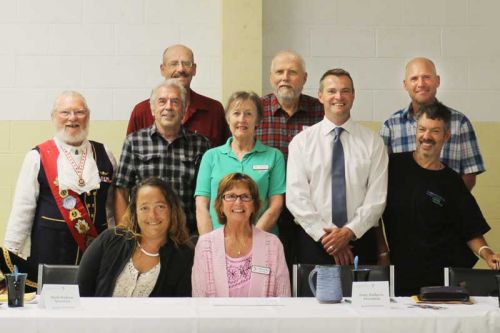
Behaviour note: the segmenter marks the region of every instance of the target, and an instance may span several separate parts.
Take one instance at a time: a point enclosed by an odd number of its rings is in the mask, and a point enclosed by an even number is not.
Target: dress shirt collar
[[[353,131],[354,121],[350,118],[343,124],[340,126],[335,125],[335,124],[325,117],[324,117],[321,123],[321,129],[320,127],[321,132],[324,136],[328,136],[331,135],[336,127],[341,127],[343,128],[345,132],[350,133]]]

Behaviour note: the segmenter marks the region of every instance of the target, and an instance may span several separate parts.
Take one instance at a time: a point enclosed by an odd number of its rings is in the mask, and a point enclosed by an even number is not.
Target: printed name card
[[[40,307],[53,310],[68,309],[77,309],[81,308],[80,300],[79,291],[78,285],[66,285],[48,284],[43,285],[41,294]]]
[[[370,281],[368,282],[353,282],[352,289],[352,305],[360,307],[388,307],[390,303],[389,290],[389,281]]]

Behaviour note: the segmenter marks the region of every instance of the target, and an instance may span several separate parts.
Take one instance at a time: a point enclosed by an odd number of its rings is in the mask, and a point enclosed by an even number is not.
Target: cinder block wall
[[[352,112],[354,118],[363,121],[377,132],[382,122],[395,111],[409,104],[409,99],[402,87],[405,63],[414,56],[425,56],[434,60],[441,78],[441,85],[437,97],[445,103],[467,114],[473,122],[487,169],[480,177],[473,192],[492,229],[487,235],[487,239],[496,250],[500,251],[500,155],[498,148],[500,143],[500,113],[496,111],[500,102],[500,45],[497,41],[500,30],[500,23],[495,16],[500,10],[500,2],[492,0],[425,0],[421,1],[401,0],[333,0],[329,1],[313,0],[272,0],[263,2],[263,78],[268,77],[270,61],[275,51],[292,48],[304,56],[309,76],[306,91],[312,95],[317,95],[319,77],[328,69],[342,66],[352,74],[356,90],[356,98]],[[264,92],[270,92],[269,82],[264,81]]]
[[[193,49],[198,69],[191,86],[198,92],[217,99],[221,99],[221,0],[189,0],[185,1],[149,0],[0,0],[0,167],[0,245],[3,241],[5,226],[10,211],[14,188],[20,166],[26,152],[34,146],[53,135],[50,113],[54,99],[60,91],[71,89],[80,91],[87,99],[91,112],[90,138],[106,143],[118,158],[126,130],[126,123],[135,104],[149,97],[151,88],[161,81],[160,70],[164,48],[171,44],[184,43]]]
[[[496,250],[500,250],[500,210],[497,203],[500,196],[500,134],[500,114],[495,111],[500,102],[500,46],[496,37],[500,31],[496,16],[500,9],[500,2],[493,0],[426,0],[418,2],[407,0],[263,0],[187,0],[183,1],[155,0],[66,0],[63,5],[57,0],[0,0],[0,141],[0,236],[2,240],[20,164],[26,151],[52,134],[49,115],[53,98],[63,89],[78,89],[86,96],[92,110],[91,137],[109,145],[115,154],[119,156],[129,113],[134,104],[147,97],[152,86],[161,80],[159,69],[163,47],[177,42],[192,46],[199,70],[192,84],[195,90],[218,99],[237,89],[259,89],[261,76],[263,94],[271,91],[268,80],[270,60],[276,51],[293,48],[305,57],[309,74],[305,92],[315,96],[319,78],[327,68],[343,67],[352,73],[356,87],[356,99],[353,111],[354,117],[376,130],[390,114],[408,103],[408,97],[402,88],[403,68],[409,58],[421,55],[434,59],[443,80],[438,97],[444,102],[466,113],[473,121],[488,171],[479,177],[474,193],[493,230],[487,238]],[[255,62],[262,62],[262,72],[249,81],[247,76],[256,74],[251,65]],[[246,13],[237,29],[238,16]],[[231,86],[224,86],[222,82],[231,82]]]

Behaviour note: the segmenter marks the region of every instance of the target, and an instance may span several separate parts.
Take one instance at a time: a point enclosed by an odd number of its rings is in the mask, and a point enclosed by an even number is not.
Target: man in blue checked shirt
[[[426,58],[419,57],[411,60],[406,66],[406,74],[402,84],[412,100],[409,106],[395,113],[385,121],[380,131],[389,153],[395,153],[413,151],[416,147],[416,116],[421,106],[435,103],[437,90],[440,84],[440,78],[432,61]],[[451,112],[451,138],[444,146],[441,153],[442,162],[460,174],[468,189],[472,190],[476,182],[476,176],[486,170],[482,159],[473,127],[468,118],[463,114],[453,109],[449,108]]]

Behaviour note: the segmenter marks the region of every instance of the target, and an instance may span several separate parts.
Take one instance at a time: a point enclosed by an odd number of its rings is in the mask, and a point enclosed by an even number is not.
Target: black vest
[[[37,179],[40,185],[40,190],[31,233],[31,253],[28,259],[29,263],[37,269],[39,263],[56,264],[77,265],[81,258],[81,252],[60,212],[49,186],[43,165],[41,163],[39,173]],[[105,206],[109,187],[110,187],[113,174],[113,167],[108,157],[104,147],[101,143],[90,141],[101,180],[99,189],[86,193],[80,194],[80,199],[87,209],[89,215],[94,222],[97,232],[100,233],[107,228],[106,210]],[[34,149],[39,150],[38,146]]]

